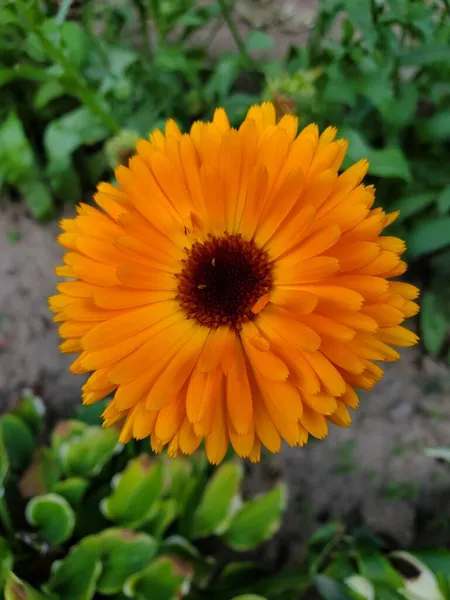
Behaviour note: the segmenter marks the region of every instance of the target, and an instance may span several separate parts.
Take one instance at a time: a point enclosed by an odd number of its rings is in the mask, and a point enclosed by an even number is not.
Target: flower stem
[[[218,0],[219,5],[224,19],[227,25],[238,48],[241,55],[245,60],[248,66],[252,68],[257,71],[260,71],[259,67],[255,61],[248,52],[244,41],[241,36],[235,23],[231,15],[231,12],[226,0]]]
[[[14,526],[10,515],[3,495],[0,498],[0,521],[4,526],[5,530],[12,535],[14,534]]]

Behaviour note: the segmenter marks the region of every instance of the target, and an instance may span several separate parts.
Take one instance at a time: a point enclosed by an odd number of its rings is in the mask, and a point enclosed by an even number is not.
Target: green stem
[[[248,52],[244,41],[241,36],[233,19],[231,15],[231,12],[226,0],[218,0],[219,5],[224,19],[237,46],[241,55],[245,60],[248,66],[259,72],[260,68],[255,61]]]
[[[310,567],[310,571],[312,578],[317,574],[335,547],[341,542],[345,532],[343,526],[332,538],[325,546],[319,555]]]
[[[72,2],[72,0],[62,0],[62,1],[59,7],[55,20],[57,25],[59,26],[64,22],[66,18]]]
[[[11,535],[14,535],[14,526],[5,501],[4,496],[0,496],[0,522],[2,522],[6,531]]]
[[[151,37],[148,23],[149,17],[145,3],[141,0],[133,0],[133,2],[139,15],[141,34],[143,41],[145,52],[150,59],[152,56]]]
[[[95,92],[91,91],[87,86],[87,84],[83,77],[79,72],[67,59],[63,52],[46,38],[39,26],[35,27],[33,23],[29,20],[30,29],[32,29],[40,39],[43,46],[49,57],[62,68],[66,75],[71,81],[74,87],[74,93],[89,109],[95,115],[99,118],[108,129],[116,133],[120,131],[120,127],[112,115],[105,107]],[[27,7],[23,0],[16,0],[21,7],[23,15],[27,18]]]

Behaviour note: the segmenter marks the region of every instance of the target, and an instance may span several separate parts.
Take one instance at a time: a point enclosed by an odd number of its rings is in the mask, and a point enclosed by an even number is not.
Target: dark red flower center
[[[231,235],[226,233],[220,237],[211,236],[204,242],[195,242],[189,252],[182,271],[179,276],[178,293],[177,297],[188,318],[195,319],[202,325],[213,328],[225,325],[237,330],[247,321],[256,315],[251,310],[260,298],[271,291],[273,284],[273,270],[267,253],[256,246],[255,242],[244,240],[241,235]]]

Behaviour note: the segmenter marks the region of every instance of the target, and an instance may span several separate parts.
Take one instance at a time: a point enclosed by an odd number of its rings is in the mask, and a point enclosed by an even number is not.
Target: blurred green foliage
[[[195,0],[116,0],[112,2],[66,0],[4,0],[0,7],[0,184],[22,197],[31,213],[39,220],[55,215],[55,201],[79,202],[101,177],[111,177],[112,166],[129,158],[137,136],[144,136],[172,116],[185,131],[196,119],[211,118],[215,106],[225,106],[234,125],[240,121],[250,105],[263,99],[273,100],[279,113],[298,113],[302,125],[314,120],[322,127],[333,123],[350,142],[346,165],[364,156],[370,160],[369,176],[377,186],[377,204],[402,213],[390,230],[408,241],[407,259],[425,291],[421,317],[422,339],[427,351],[438,355],[448,351],[448,325],[450,321],[450,169],[450,4],[448,0],[321,0],[306,46],[292,48],[281,60],[269,60],[267,54],[276,43],[266,31],[254,30],[242,37],[233,20],[233,0],[222,0],[200,3]],[[224,24],[232,30],[237,50],[213,58],[207,53],[220,26]]]
[[[310,598],[314,591],[324,600],[448,600],[450,596],[450,551],[442,550],[412,552],[388,552],[382,541],[369,531],[360,529],[347,530],[339,523],[330,523],[320,528],[310,537],[304,562],[272,572],[248,553],[277,534],[286,506],[286,489],[278,484],[264,494],[246,500],[242,498],[243,463],[230,460],[213,469],[201,451],[192,457],[172,460],[152,454],[146,442],[135,442],[125,447],[118,443],[118,430],[101,428],[98,424],[103,406],[78,410],[78,418],[58,422],[51,433],[49,445],[40,445],[45,423],[41,400],[27,389],[16,412],[0,416],[0,592],[6,600],[87,600],[105,598],[113,600],[171,600],[177,598],[192,600],[294,600]],[[431,457],[448,459],[448,448],[427,449]]]

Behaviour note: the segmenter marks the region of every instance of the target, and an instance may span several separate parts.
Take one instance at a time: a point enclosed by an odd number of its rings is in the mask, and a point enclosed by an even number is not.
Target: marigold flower
[[[81,203],[76,218],[62,220],[61,244],[69,250],[56,274],[73,280],[58,284],[59,294],[49,299],[63,339],[61,351],[80,353],[71,367],[73,373],[93,372],[83,387],[83,403],[88,404],[115,393],[103,415],[105,427],[123,420],[120,441],[150,437],[153,450],[160,451],[167,446],[169,456],[193,453],[204,439],[209,460],[216,464],[222,460],[230,443],[239,456],[258,461],[262,445],[272,452],[279,452],[282,439],[292,446],[303,446],[310,435],[324,439],[330,422],[345,427],[351,423],[349,410],[358,407],[357,389],[369,390],[384,374],[375,361],[396,361],[400,356],[391,346],[411,346],[418,340],[415,334],[400,325],[406,317],[416,314],[418,289],[409,284],[391,280],[407,269],[400,257],[406,246],[400,239],[380,234],[398,216],[373,207],[375,190],[362,184],[369,163],[363,159],[338,175],[348,145],[344,139],[335,140],[336,129],[330,126],[320,135],[313,123],[297,134],[297,118],[288,114],[277,123],[272,103],[252,107],[238,130],[231,128],[224,110],[218,108],[211,123],[195,122],[189,134],[182,134],[173,120],[168,121],[164,133],[157,131],[137,143],[137,155],[115,171],[118,187],[102,182],[95,196],[98,209]]]

